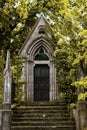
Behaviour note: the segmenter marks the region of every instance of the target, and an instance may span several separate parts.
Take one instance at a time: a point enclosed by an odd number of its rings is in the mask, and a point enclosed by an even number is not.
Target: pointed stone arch
[[[38,50],[38,48],[42,47],[40,46],[44,47],[47,52],[47,54],[49,58],[49,60],[53,60],[52,53],[53,55],[53,50],[50,44],[45,38],[41,37],[38,39],[37,39],[31,43],[32,44],[28,47],[27,52],[27,54],[31,57],[29,57],[31,61],[32,59],[33,61],[36,50]]]

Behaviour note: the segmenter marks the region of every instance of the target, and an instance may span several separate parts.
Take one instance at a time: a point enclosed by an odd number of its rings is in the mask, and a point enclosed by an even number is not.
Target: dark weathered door
[[[49,101],[49,66],[47,65],[36,65],[34,69],[34,101]]]

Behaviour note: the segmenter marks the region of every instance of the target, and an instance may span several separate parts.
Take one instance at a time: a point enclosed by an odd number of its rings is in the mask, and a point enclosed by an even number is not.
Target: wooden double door
[[[39,64],[35,66],[34,69],[34,101],[49,101],[49,66],[47,64],[41,65],[43,64]]]

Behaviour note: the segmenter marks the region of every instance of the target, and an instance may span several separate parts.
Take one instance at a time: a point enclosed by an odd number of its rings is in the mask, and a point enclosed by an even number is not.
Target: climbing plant
[[[11,70],[12,68],[12,85],[13,83],[12,88],[13,86],[12,91],[12,95],[14,95],[12,99],[13,104],[14,102],[17,103],[21,101],[22,99],[22,93],[23,95],[22,90],[22,85],[24,81],[23,80],[22,78],[21,80],[22,70],[22,59],[15,55],[15,56],[12,61],[12,65]]]

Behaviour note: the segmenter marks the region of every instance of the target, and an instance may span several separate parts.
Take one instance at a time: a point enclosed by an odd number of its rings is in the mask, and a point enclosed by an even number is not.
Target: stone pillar
[[[2,122],[2,111],[0,109],[0,130],[1,130]]]
[[[27,64],[27,100],[30,101],[34,101],[33,96],[34,98],[34,64],[32,60],[30,61],[28,61]]]
[[[77,109],[79,118],[78,122],[79,120],[79,130],[82,130],[87,127],[87,112],[86,105],[85,101],[78,101],[77,104]]]
[[[77,118],[76,122],[77,126],[77,130],[83,130],[86,126],[87,128],[87,112],[85,100],[79,100],[77,103],[77,108],[76,106],[77,111],[76,109],[77,113],[77,117],[76,120]],[[77,81],[79,81],[84,77],[83,68],[83,64],[81,60],[78,65],[77,72]],[[82,93],[84,93],[84,88],[81,86],[82,87],[78,87],[77,90],[78,96]],[[79,56],[81,56],[81,52],[79,52]]]
[[[83,65],[82,61],[80,61],[77,68],[77,81],[79,81],[84,78]],[[84,93],[84,89],[82,85],[81,87],[78,87],[77,89],[78,97],[80,93]],[[81,56],[81,52],[80,51],[78,55]]]
[[[78,110],[75,108],[73,108],[73,116],[75,121],[76,129],[77,130],[81,130],[79,129],[80,123],[79,125],[80,121],[79,123],[79,117]]]
[[[10,62],[10,53],[8,50],[7,52],[6,67],[5,66],[4,77],[4,87],[3,98],[3,102],[2,106],[3,104],[2,113],[2,130],[10,130],[10,126],[11,116],[11,74],[10,65],[11,67]]]
[[[56,72],[54,64],[54,61],[50,61],[49,68],[50,66],[50,101],[56,101],[57,99],[57,94],[56,81]]]
[[[87,128],[87,112],[86,105],[85,101],[78,101],[76,106],[77,107],[73,108],[73,114],[75,121],[76,126],[76,130],[85,130],[83,129]]]
[[[26,101],[27,97],[26,99],[26,68],[25,70],[26,66],[25,59],[23,59],[22,74],[21,79],[23,81],[22,90],[23,94],[22,97],[22,101]]]

